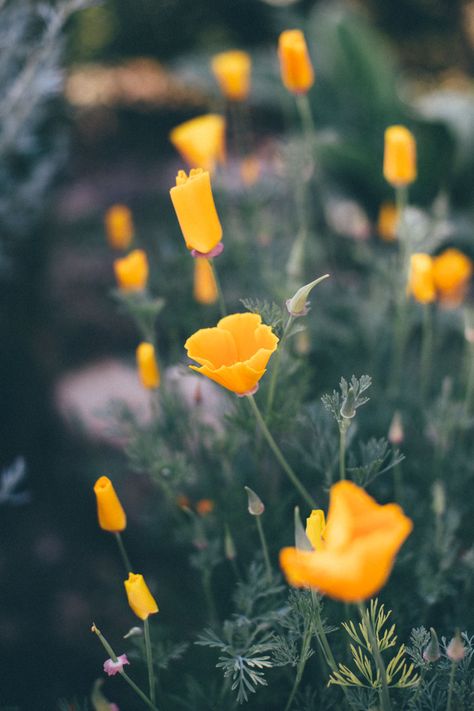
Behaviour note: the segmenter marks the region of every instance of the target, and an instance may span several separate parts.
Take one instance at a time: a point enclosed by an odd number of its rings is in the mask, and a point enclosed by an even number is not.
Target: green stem
[[[452,711],[452,703],[454,687],[455,674],[456,670],[457,662],[453,660],[451,666],[449,681],[448,694],[447,702],[446,711]]]
[[[274,366],[271,374],[266,406],[265,415],[265,419],[267,420],[271,412],[273,403],[276,385],[280,368],[282,351],[287,338],[288,333],[294,317],[290,314],[288,318],[282,334],[275,358]]]
[[[308,657],[309,649],[311,643],[311,639],[313,635],[314,623],[306,625],[302,641],[300,654],[294,683],[284,711],[290,711],[294,698],[301,682]]]
[[[399,505],[402,501],[403,491],[402,470],[399,462],[394,467],[393,473],[394,485],[394,499]]]
[[[311,508],[316,508],[316,503],[301,482],[283,455],[270,432],[252,394],[247,397],[254,414],[263,434],[266,439],[269,446],[284,471],[292,483]]]
[[[225,317],[227,315],[227,311],[224,298],[223,293],[217,271],[214,263],[214,259],[208,259],[209,263],[211,267],[214,278],[216,285],[218,296],[219,305],[222,317]]]
[[[215,624],[217,620],[217,614],[214,599],[212,592],[211,583],[211,572],[208,570],[202,570],[202,581],[204,593],[206,599],[211,625]]]
[[[146,653],[147,665],[149,684],[149,695],[152,703],[155,703],[155,680],[153,663],[152,644],[151,646],[150,630],[149,621],[147,617],[144,621],[144,627],[145,647]]]
[[[339,453],[339,472],[340,480],[344,480],[346,477],[346,470],[345,466],[346,454],[346,435],[348,427],[347,421],[344,419],[341,423],[339,427],[340,432]]]
[[[472,331],[473,329],[470,322],[469,314],[465,311],[464,315],[466,344],[467,376],[467,380],[464,404],[464,415],[469,416],[471,412],[472,408],[474,392],[474,343],[472,340]]]
[[[295,97],[298,112],[300,116],[302,127],[307,139],[311,147],[314,140],[316,130],[309,100],[307,94],[300,94]]]
[[[258,531],[262,547],[267,574],[268,582],[271,583],[272,579],[272,571],[269,554],[268,547],[266,539],[261,521],[261,517],[259,515],[255,517]]]
[[[115,536],[125,569],[127,575],[133,571],[131,564],[124,545],[120,532],[115,532]]]
[[[314,620],[314,630],[323,655],[327,666],[334,673],[338,672],[338,667],[331,649],[324,627],[321,617],[321,609],[318,594],[313,590],[311,591],[315,613]],[[348,697],[347,687],[341,686],[342,691],[347,700]]]
[[[424,402],[429,386],[431,374],[431,368],[433,344],[433,322],[431,304],[423,304],[423,326],[422,339],[421,362],[421,397]]]
[[[380,678],[381,686],[379,690],[381,707],[381,711],[391,711],[392,708],[390,698],[385,665],[382,657],[376,635],[369,612],[366,609],[362,601],[358,606],[362,622],[365,622],[368,632],[372,652]]]
[[[397,286],[394,344],[394,353],[390,383],[391,394],[397,394],[400,386],[403,360],[408,334],[407,329],[407,302],[406,287],[409,274],[411,250],[411,241],[409,232],[406,228],[405,215],[408,198],[407,186],[396,187],[396,205],[398,217],[398,224],[397,229],[400,249],[399,279]]]

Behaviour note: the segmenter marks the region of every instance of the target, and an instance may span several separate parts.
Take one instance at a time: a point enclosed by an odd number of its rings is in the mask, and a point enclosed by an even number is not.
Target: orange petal
[[[211,368],[218,368],[224,365],[229,365],[233,363],[237,360],[237,354],[234,341],[231,335],[228,331],[214,327],[199,330],[187,339],[185,346],[189,357],[202,365],[205,365]]]
[[[252,390],[265,372],[265,369],[258,371],[253,369],[244,363],[237,363],[230,366],[223,366],[217,369],[212,369],[205,365],[200,368],[196,366],[190,366],[190,368],[202,374],[226,388],[238,394],[243,394]]]

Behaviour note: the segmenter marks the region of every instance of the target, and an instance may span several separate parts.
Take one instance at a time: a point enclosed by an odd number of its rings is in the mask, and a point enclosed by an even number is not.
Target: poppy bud
[[[217,162],[225,163],[225,134],[226,122],[222,116],[215,114],[208,114],[189,120],[173,129],[170,134],[170,140],[186,162],[192,168],[200,167],[212,172]]]
[[[213,271],[208,259],[201,257],[196,257],[194,260],[194,297],[197,302],[203,304],[212,304],[216,302],[218,298],[218,294],[217,287]]]
[[[462,640],[459,630],[457,630],[454,637],[451,640],[446,650],[447,657],[456,663],[460,662],[465,657],[466,651],[465,647]]]
[[[137,347],[136,354],[137,365],[140,379],[144,387],[148,389],[155,389],[159,387],[160,383],[160,374],[158,364],[156,359],[154,346],[151,343],[143,342]]]
[[[436,633],[434,629],[430,627],[430,640],[428,644],[424,650],[422,655],[425,662],[434,663],[439,659],[441,655],[438,638]]]
[[[291,316],[296,317],[303,316],[307,314],[309,310],[307,300],[313,288],[322,281],[329,277],[329,273],[324,275],[305,285],[298,290],[292,298],[286,301],[286,306],[288,311]]]
[[[308,528],[308,519],[307,520],[307,526],[306,530],[304,529],[301,521],[299,507],[295,505],[294,512],[294,526],[295,544],[295,548],[302,551],[312,551],[313,547],[311,542],[307,534]],[[311,529],[311,523],[308,529]]]
[[[140,619],[145,620],[152,614],[156,614],[159,610],[158,606],[149,589],[142,575],[140,574],[129,573],[129,577],[124,583],[129,605],[133,611]]]
[[[215,55],[212,60],[211,64],[212,70],[219,84],[221,90],[224,96],[231,100],[238,101],[242,101],[246,99],[248,95],[250,86],[250,81],[251,59],[247,52],[236,50],[232,50]]]
[[[404,440],[404,433],[401,415],[399,411],[396,411],[393,416],[389,429],[388,434],[388,441],[393,445],[397,446],[402,444]]]
[[[278,46],[278,52],[282,82],[287,89],[296,94],[306,93],[310,89],[314,82],[314,72],[303,32],[297,29],[295,30],[286,30],[280,34]]]
[[[130,210],[126,205],[116,204],[110,207],[105,214],[105,223],[107,238],[110,246],[116,249],[124,249],[128,248],[133,238],[134,232],[132,214]]]
[[[265,507],[262,501],[258,495],[251,489],[246,486],[244,488],[247,493],[248,499],[248,510],[251,515],[255,516],[259,516],[263,514]]]
[[[226,559],[231,561],[235,559],[237,554],[236,555],[236,550],[234,541],[227,525],[225,529],[224,544],[224,550]]]
[[[398,220],[398,211],[394,203],[390,202],[384,202],[380,207],[378,216],[377,227],[377,233],[382,240],[389,242],[396,240],[397,236]]]
[[[386,180],[395,187],[400,187],[405,186],[413,182],[416,178],[416,144],[414,136],[406,127],[399,125],[395,125],[386,129],[385,138],[383,172]]]
[[[110,479],[105,476],[101,476],[96,482],[94,486],[94,492],[96,496],[98,517],[100,527],[104,530],[112,532],[119,532],[124,530],[126,526],[126,515],[120,502]]]
[[[143,291],[146,287],[148,279],[148,262],[146,254],[142,249],[132,250],[126,257],[114,261],[114,269],[119,288],[123,291]]]
[[[180,170],[176,178],[176,184],[170,191],[171,199],[188,249],[194,249],[203,254],[209,253],[220,243],[222,236],[222,229],[216,209],[213,197],[209,172],[200,168],[191,170],[188,177],[184,171]]]
[[[419,302],[425,304],[433,302],[436,298],[436,292],[433,271],[433,260],[430,255],[423,253],[417,253],[410,256],[410,270],[407,290]]]

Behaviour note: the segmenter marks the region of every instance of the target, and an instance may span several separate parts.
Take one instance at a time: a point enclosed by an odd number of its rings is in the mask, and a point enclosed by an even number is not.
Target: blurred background
[[[55,709],[60,698],[87,697],[105,656],[89,632],[93,620],[112,630],[134,624],[117,588],[121,573],[113,542],[98,529],[91,485],[103,473],[117,480],[132,523],[126,537],[135,560],[169,567],[166,586],[159,582],[163,625],[197,629],[200,615],[172,608],[176,590],[193,581],[182,550],[155,543],[165,537],[144,537],[140,522],[161,533],[160,500],[145,476],[129,476],[120,443],[105,416],[110,399],[124,398],[139,407],[144,405],[132,368],[136,334],[130,320],[119,313],[110,293],[114,285],[113,256],[105,243],[103,214],[112,203],[126,203],[133,211],[138,235],[150,251],[156,291],[174,305],[163,312],[161,346],[166,363],[183,363],[182,343],[199,322],[215,320],[191,301],[189,267],[167,195],[181,162],[168,140],[169,129],[185,119],[223,106],[209,67],[211,55],[226,48],[249,50],[254,62],[250,108],[253,149],[270,172],[277,152],[275,143],[293,121],[291,101],[280,84],[275,46],[280,31],[290,27],[304,28],[318,77],[311,97],[316,123],[322,135],[320,161],[328,196],[355,199],[364,216],[363,237],[371,239],[379,206],[389,192],[380,171],[384,126],[401,121],[415,128],[420,150],[420,178],[414,190],[414,201],[423,207],[442,194],[456,208],[457,240],[469,252],[467,221],[473,210],[474,160],[474,2],[470,0],[219,0],[108,0],[99,4],[66,0],[50,3],[4,0],[0,5],[0,121],[0,521],[0,707],[36,711]],[[278,176],[261,189],[269,205],[282,186]],[[350,234],[352,228],[331,215],[333,228]]]

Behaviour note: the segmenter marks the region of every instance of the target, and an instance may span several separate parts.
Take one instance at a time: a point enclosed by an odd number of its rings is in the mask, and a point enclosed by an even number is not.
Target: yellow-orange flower
[[[306,534],[312,546],[316,550],[322,550],[324,547],[324,535],[326,527],[325,515],[323,511],[318,509],[319,510],[313,510],[306,521]]]
[[[413,134],[405,127],[401,125],[395,125],[386,129],[385,134],[384,154],[383,173],[386,180],[395,187],[405,186],[413,182],[416,178],[417,173],[416,166],[416,143]]]
[[[196,510],[199,515],[203,517],[211,513],[214,509],[214,502],[209,499],[202,499],[196,502]]]
[[[473,272],[472,261],[464,254],[460,251],[454,248],[450,248],[433,258],[433,278],[440,300],[445,303],[455,306],[461,303],[466,291]]]
[[[136,354],[136,360],[140,379],[144,387],[148,389],[154,389],[159,387],[160,383],[160,374],[158,364],[156,358],[154,346],[151,343],[143,342],[137,347]]]
[[[342,481],[331,487],[329,512],[321,548],[313,551],[305,551],[294,548],[284,548],[280,554],[280,564],[290,584],[296,587],[311,587],[337,599],[349,602],[370,598],[380,590],[387,580],[392,568],[396,554],[412,529],[412,522],[397,504],[380,505],[362,489],[350,481]]]
[[[208,259],[201,257],[197,257],[194,261],[194,297],[197,302],[203,304],[212,304],[216,302],[218,297],[217,287],[213,271]]]
[[[114,269],[119,288],[123,291],[140,291],[144,290],[147,284],[149,268],[146,253],[140,248],[129,253],[126,257],[114,261]]]
[[[256,184],[260,177],[261,169],[261,164],[259,160],[256,156],[250,155],[242,159],[240,166],[240,173],[243,184],[248,188]]]
[[[217,162],[225,163],[225,134],[226,122],[222,116],[215,114],[207,114],[187,121],[174,128],[170,133],[170,140],[182,157],[191,168],[201,167],[212,172]]]
[[[433,259],[430,255],[423,253],[414,253],[410,259],[410,271],[407,290],[418,302],[426,304],[433,302],[436,298],[436,291],[433,270]]]
[[[110,479],[105,476],[101,476],[96,482],[94,486],[94,492],[96,496],[98,518],[100,527],[104,530],[112,532],[118,532],[123,531],[126,527],[126,515]]]
[[[305,93],[310,89],[314,82],[314,72],[303,32],[300,30],[297,29],[293,30],[286,30],[280,34],[278,46],[278,52],[282,82],[287,89],[295,94]]]
[[[380,206],[377,224],[377,232],[381,239],[388,242],[396,240],[397,236],[398,218],[398,211],[395,204],[391,202],[385,202]]]
[[[134,230],[132,215],[131,211],[127,206],[119,204],[115,204],[108,209],[105,214],[105,223],[107,238],[110,246],[116,249],[124,249],[128,248],[133,238]]]
[[[251,59],[247,52],[239,50],[230,50],[216,55],[212,58],[211,67],[224,96],[231,100],[238,101],[242,101],[246,99],[249,93],[250,83]]]
[[[145,620],[152,614],[158,613],[159,609],[157,604],[141,574],[135,574],[130,572],[128,578],[124,583],[129,605],[133,611],[140,619]]]
[[[201,329],[188,338],[185,345],[189,357],[199,363],[201,367],[191,365],[190,367],[226,388],[240,395],[253,391],[264,374],[269,359],[277,347],[278,339],[269,326],[262,324],[260,315],[251,313],[237,313],[223,318],[218,322],[217,327]]]
[[[222,229],[216,209],[213,197],[209,172],[199,168],[191,170],[188,177],[184,171],[180,170],[176,178],[176,184],[170,191],[171,199],[188,249],[194,249],[201,253],[209,253],[222,239]]]

